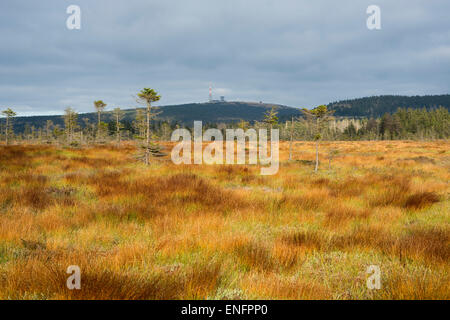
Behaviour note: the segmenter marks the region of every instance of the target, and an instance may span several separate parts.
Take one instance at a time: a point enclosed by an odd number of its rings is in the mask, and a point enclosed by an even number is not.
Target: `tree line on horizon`
[[[353,99],[343,100],[337,102],[333,102],[327,105],[329,109],[335,110],[336,115],[347,117],[375,118],[379,118],[388,113],[393,114],[400,108],[409,109],[407,108],[418,109],[425,108],[429,110],[443,107],[449,110],[450,108],[450,94],[444,94],[442,95],[407,96],[393,95],[386,95],[366,97]]]
[[[132,140],[144,142],[147,147],[145,154],[147,163],[151,141],[170,141],[171,132],[178,128],[192,128],[180,122],[154,119],[158,113],[151,107],[151,103],[161,98],[153,89],[146,88],[137,94],[136,100],[147,107],[143,109],[137,109],[134,121],[123,120],[124,111],[116,107],[112,111],[112,120],[104,121],[101,116],[108,104],[100,100],[94,101],[93,105],[97,114],[96,122],[86,118],[80,119],[78,113],[71,107],[66,108],[63,117],[63,125],[56,124],[51,120],[47,120],[44,127],[37,127],[27,123],[22,133],[14,132],[14,118],[16,114],[10,107],[0,112],[4,117],[0,123],[0,139],[9,145],[12,141],[52,144],[66,144],[74,147],[89,144],[100,144],[109,143],[114,141],[118,144],[124,140]],[[320,133],[321,139],[333,141],[340,140],[403,140],[448,139],[450,135],[450,113],[444,106],[432,109],[399,108],[393,113],[386,113],[380,117],[352,119],[344,119],[330,116],[321,124]],[[278,120],[276,106],[266,112],[262,121],[246,121],[242,120],[228,123],[203,123],[203,129],[216,128],[223,130],[234,128],[250,129],[273,128],[280,129],[280,140],[304,140],[309,141],[317,139],[317,124],[311,118],[310,110],[303,109],[303,116],[295,117],[283,122]]]

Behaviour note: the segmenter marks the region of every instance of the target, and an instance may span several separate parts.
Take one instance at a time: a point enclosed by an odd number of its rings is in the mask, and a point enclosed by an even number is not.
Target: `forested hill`
[[[173,122],[177,121],[181,123],[190,124],[196,120],[201,120],[206,123],[235,122],[240,120],[251,121],[255,120],[260,121],[264,119],[264,113],[274,107],[277,109],[279,120],[286,120],[293,116],[298,116],[302,114],[299,109],[276,104],[270,104],[254,102],[212,102],[210,103],[195,103],[160,107],[158,118],[162,120],[170,120]]]
[[[294,116],[296,117],[301,115],[300,109],[274,104],[270,104],[254,102],[210,102],[206,103],[195,103],[156,107],[154,112],[158,113],[156,119],[188,126],[193,126],[193,121],[200,120],[206,124],[237,122],[242,119],[246,121],[263,120],[265,111],[266,112],[275,106],[278,113],[279,120],[284,122]],[[51,120],[55,125],[64,126],[62,114],[53,116],[41,116],[19,117],[14,118],[14,128],[16,132],[23,132],[26,126],[41,128],[45,127],[46,121]],[[93,112],[89,113],[80,113],[78,116],[78,123],[84,127],[86,118],[91,124],[97,122],[97,113]],[[137,109],[124,110],[123,122],[131,123],[136,120]],[[102,114],[102,121],[107,122],[114,121],[112,111],[105,110]]]
[[[356,117],[375,117],[373,118],[379,117],[386,113],[393,113],[399,108],[414,108],[412,109],[423,108],[432,109],[441,106],[449,110],[450,110],[450,95],[445,95],[412,96],[402,96],[390,95],[367,97],[330,103],[328,107],[335,110],[335,116]]]
[[[242,119],[250,122],[263,120],[264,113],[275,105],[280,123],[289,120],[293,116],[300,116],[302,113],[300,109],[281,105],[255,102],[209,102],[207,103],[194,103],[178,105],[163,106],[158,108],[157,120],[170,122],[188,126],[192,126],[194,120],[201,120],[205,123],[213,124],[231,122],[236,122]],[[450,95],[436,95],[432,96],[381,96],[361,98],[330,103],[328,106],[336,111],[334,116],[343,117],[358,117],[375,118],[380,117],[386,113],[394,113],[399,107],[416,109],[425,107],[431,109],[441,106],[450,110]],[[44,128],[48,119],[54,124],[64,128],[63,115],[43,116],[17,117],[13,120],[15,132],[24,132],[25,126],[39,128]],[[78,124],[85,127],[86,119],[92,124],[97,122],[97,116],[96,112],[78,114]],[[123,122],[131,124],[136,119],[137,109],[124,110]],[[108,106],[106,111],[102,115],[102,121],[107,122],[113,121],[112,111],[108,111]],[[0,117],[0,124],[4,124],[5,119]]]

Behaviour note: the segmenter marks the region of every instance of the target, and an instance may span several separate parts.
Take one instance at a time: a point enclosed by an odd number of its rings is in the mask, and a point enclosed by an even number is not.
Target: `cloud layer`
[[[216,96],[225,95],[228,100],[265,101],[301,107],[309,107],[341,99],[382,94],[440,94],[449,92],[450,74],[450,3],[445,0],[424,1],[350,0],[333,1],[265,0],[191,0],[145,1],[129,0],[118,3],[104,0],[39,1],[3,0],[0,4],[0,107],[10,106],[21,115],[61,113],[68,105],[81,112],[93,111],[93,100],[102,99],[111,107],[135,107],[133,96],[142,87],[155,87],[162,95],[161,105],[206,101],[209,87],[212,82]],[[366,28],[366,9],[371,3],[381,7],[381,30],[371,31]],[[81,30],[67,30],[66,25],[66,8],[72,4],[81,6]]]

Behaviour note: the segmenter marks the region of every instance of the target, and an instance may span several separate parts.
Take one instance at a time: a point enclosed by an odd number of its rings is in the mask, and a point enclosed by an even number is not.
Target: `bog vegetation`
[[[442,140],[437,142],[403,141],[338,142],[321,141],[320,168],[315,174],[316,142],[297,141],[280,143],[280,171],[274,176],[260,176],[258,165],[175,165],[165,156],[154,158],[148,166],[135,158],[140,145],[130,141],[85,147],[32,145],[0,146],[0,299],[360,299],[449,299],[450,220],[449,215],[450,143]],[[69,290],[66,286],[68,265],[78,265],[81,269],[81,290]],[[368,290],[366,268],[377,264],[381,271],[381,290]],[[171,143],[161,142],[169,150]]]

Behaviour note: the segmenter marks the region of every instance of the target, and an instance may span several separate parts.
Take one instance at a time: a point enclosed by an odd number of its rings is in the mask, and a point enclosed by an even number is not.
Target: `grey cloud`
[[[160,105],[207,100],[209,82],[229,99],[275,102],[295,106],[311,106],[341,99],[377,94],[427,94],[448,93],[450,80],[450,23],[447,17],[450,7],[449,1],[439,0],[425,2],[417,0],[337,1],[259,0],[237,1],[198,0],[148,1],[130,0],[123,2],[76,0],[57,0],[43,1],[5,0],[0,3],[0,106],[11,106],[22,114],[60,112],[69,104],[80,112],[91,111],[93,99],[104,99],[111,106],[131,107],[135,105],[132,95],[145,86],[155,87],[163,96]],[[69,4],[78,4],[82,10],[82,30],[70,31],[65,28],[66,9]],[[382,31],[369,31],[366,27],[366,7],[377,3],[382,9]]]

